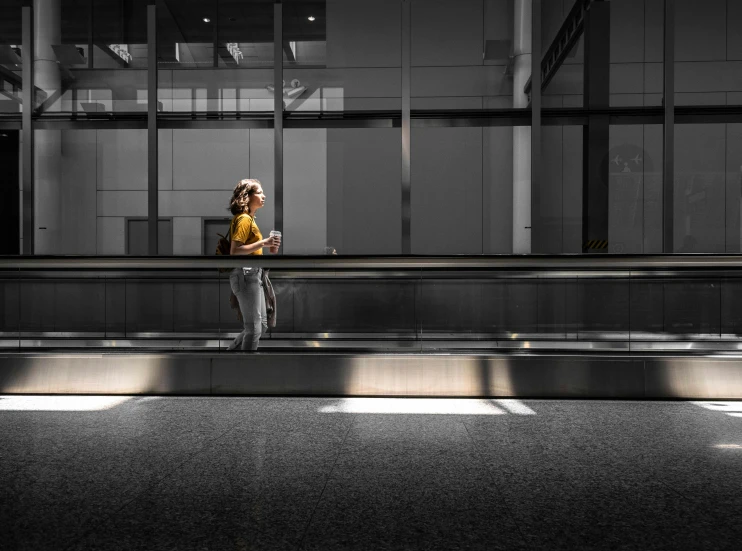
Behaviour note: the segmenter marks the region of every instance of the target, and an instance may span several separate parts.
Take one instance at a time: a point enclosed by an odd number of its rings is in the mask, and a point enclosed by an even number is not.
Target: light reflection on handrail
[[[600,255],[528,255],[424,256],[247,256],[233,257],[199,256],[156,257],[88,256],[0,256],[0,270],[45,269],[55,270],[63,269],[185,270],[198,269],[225,268],[254,265],[285,270],[304,269],[347,270],[372,269],[422,270],[441,269],[475,269],[549,271],[559,270],[570,276],[577,270],[631,272],[636,276],[642,271],[670,270],[742,270],[742,255],[647,255],[637,256],[604,254]]]

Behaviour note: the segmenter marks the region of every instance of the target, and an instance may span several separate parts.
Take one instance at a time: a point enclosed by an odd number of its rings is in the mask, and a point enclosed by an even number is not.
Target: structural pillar
[[[282,245],[277,253],[282,255],[286,244],[286,238],[284,230],[284,151],[283,128],[284,105],[283,100],[283,12],[281,3],[277,1],[274,5],[274,188],[275,202],[273,227],[278,231],[282,232]]]
[[[34,222],[33,235],[24,235],[24,239],[33,238],[35,254],[64,254],[61,221],[62,202],[61,197],[61,130],[46,130],[35,132],[33,137],[34,151]],[[34,36],[34,73],[33,86],[51,96],[61,88],[60,70],[52,45],[61,45],[61,0],[33,0]],[[60,111],[60,99],[46,109],[46,112]],[[34,108],[35,102],[30,105],[24,105],[24,110]]]
[[[401,213],[402,217],[401,224],[401,251],[403,255],[412,255],[411,226],[411,82],[411,0],[402,0],[401,11],[401,109],[401,131],[402,153],[401,164],[402,168],[401,179]]]
[[[512,250],[513,254],[531,254],[531,126],[514,126],[513,131],[513,223]],[[532,57],[532,0],[515,0],[514,9],[514,34],[513,49],[514,63],[513,86],[513,108],[527,108],[530,100],[523,89],[531,75]]]
[[[663,134],[663,178],[662,253],[675,253],[674,238],[674,108],[674,97],[675,93],[674,80],[675,58],[674,54],[675,42],[675,11],[674,0],[664,0],[664,48],[663,63],[664,71],[663,94],[664,117]]]
[[[583,199],[582,252],[587,253],[604,253],[608,251],[609,191],[608,187],[609,117],[607,110],[609,106],[610,34],[610,2],[600,1],[592,2],[585,15],[584,40],[585,59],[584,68],[584,106],[588,111],[588,122],[583,128]]]
[[[152,256],[158,256],[159,232],[159,223],[158,150],[157,99],[158,82],[156,5],[148,5],[147,11],[148,63],[148,90],[147,103],[148,114],[147,118],[148,142],[148,254]]]
[[[23,254],[34,255],[35,217],[33,143],[33,131],[32,110],[34,90],[33,73],[33,8],[25,5],[22,9],[22,61],[23,65],[22,82],[22,102],[23,106],[22,119],[22,134],[21,138],[22,150],[22,214],[23,218],[21,238]]]
[[[531,161],[530,187],[531,191],[531,252],[539,253],[539,241],[543,243],[539,226],[544,225],[539,222],[540,204],[541,166],[541,148],[542,144],[541,117],[542,68],[541,15],[541,0],[531,0],[531,51],[536,53],[531,56],[531,87],[530,94],[531,116],[531,145],[530,149]]]

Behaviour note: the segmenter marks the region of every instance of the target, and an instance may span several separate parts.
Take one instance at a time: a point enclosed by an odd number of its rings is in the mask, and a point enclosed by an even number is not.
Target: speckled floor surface
[[[37,550],[344,549],[742,549],[742,403],[445,400],[381,399],[24,397],[0,397],[0,548]]]

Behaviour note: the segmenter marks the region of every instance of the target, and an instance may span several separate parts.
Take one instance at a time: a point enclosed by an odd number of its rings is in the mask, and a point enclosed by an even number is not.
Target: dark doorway
[[[4,167],[0,172],[0,255],[15,255],[20,254],[20,179],[19,130],[0,130],[0,167]]]
[[[148,256],[148,222],[147,218],[130,217],[126,219],[126,227],[125,250],[127,255],[144,256]],[[158,256],[173,256],[173,225],[172,218],[160,218],[158,221]]]

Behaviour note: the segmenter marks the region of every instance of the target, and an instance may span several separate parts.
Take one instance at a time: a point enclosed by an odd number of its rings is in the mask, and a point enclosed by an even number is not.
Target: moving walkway
[[[235,258],[6,257],[0,259],[0,392],[40,392],[329,395],[524,396],[733,398],[742,396],[742,265],[738,256],[673,255],[663,256],[532,256],[472,257],[311,257]],[[226,347],[241,327],[230,307],[228,274],[218,269],[255,263],[269,269],[278,298],[278,325],[264,338],[259,353],[227,352]]]

